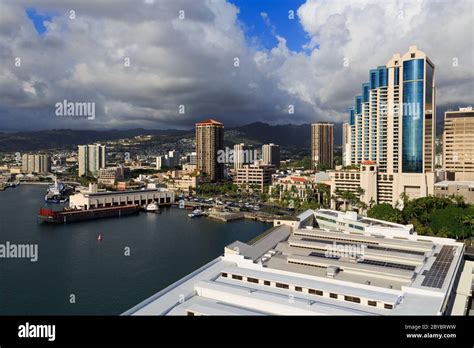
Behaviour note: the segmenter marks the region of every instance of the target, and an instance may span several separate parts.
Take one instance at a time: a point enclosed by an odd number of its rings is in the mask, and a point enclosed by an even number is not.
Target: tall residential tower
[[[311,125],[311,161],[313,170],[329,169],[333,167],[334,139],[334,124],[325,122],[319,122]]]
[[[95,144],[91,145],[78,145],[78,172],[79,176],[88,175],[86,174],[90,173],[94,176],[98,176],[99,170],[106,167],[106,145]]]
[[[224,179],[224,163],[219,163],[218,158],[218,151],[224,151],[224,125],[216,120],[209,119],[204,121],[196,123],[196,146],[197,168],[200,172],[205,174],[209,177],[211,181],[216,181]]]

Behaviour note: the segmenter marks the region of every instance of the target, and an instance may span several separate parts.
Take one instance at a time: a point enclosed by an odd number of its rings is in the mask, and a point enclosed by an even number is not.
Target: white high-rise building
[[[365,192],[361,198],[365,203],[374,202],[396,204],[403,192],[413,199],[434,193],[435,173],[435,154],[436,114],[434,65],[425,53],[412,46],[404,55],[396,54],[384,65],[370,70],[368,83],[362,84],[362,94],[355,97],[355,105],[349,108],[350,141],[351,165],[362,165],[361,169],[374,173],[374,181],[367,181],[368,188],[358,179],[363,173],[332,172],[331,194],[337,190],[352,190],[360,186]]]
[[[91,145],[78,145],[78,175],[81,176],[86,175],[90,173],[94,176],[98,176],[99,170],[106,167],[106,146],[99,144],[95,144]]]
[[[244,165],[248,164],[252,164],[252,162],[257,159],[252,157],[254,157],[253,146],[249,145],[245,145],[244,143],[239,143],[241,144],[235,144],[233,148],[233,155],[234,169],[238,169],[243,168]]]
[[[350,166],[351,164],[351,128],[349,123],[343,123],[342,128],[342,165],[345,166]]]

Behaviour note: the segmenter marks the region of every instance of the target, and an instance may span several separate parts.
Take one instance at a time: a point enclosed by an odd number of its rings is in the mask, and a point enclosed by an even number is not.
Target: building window
[[[242,276],[236,275],[232,275],[232,279],[241,280],[243,279]]]
[[[368,304],[369,306],[373,306],[376,307],[377,306],[377,302],[375,301],[368,300]]]
[[[227,277],[228,275],[228,274],[223,272],[222,274],[221,272],[222,277]]]
[[[308,293],[320,296],[323,296],[323,292],[319,290],[309,289],[308,288]]]
[[[280,283],[276,283],[276,287],[279,288],[287,289],[290,287],[286,284]]]
[[[384,304],[384,308],[387,309],[393,309],[393,305],[389,304]]]
[[[264,285],[269,286],[271,285],[270,281],[266,281],[265,279],[264,284]]]
[[[338,297],[338,295],[334,293],[330,293],[330,298],[332,298],[337,299]]]
[[[302,292],[302,288],[303,287],[295,286],[295,291]]]
[[[349,302],[360,303],[360,298],[356,297],[348,296],[344,296],[344,300]]]
[[[251,283],[259,283],[259,280],[255,278],[247,277],[247,281]]]

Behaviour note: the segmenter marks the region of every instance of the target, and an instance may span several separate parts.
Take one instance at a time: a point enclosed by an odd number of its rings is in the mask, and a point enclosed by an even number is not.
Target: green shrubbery
[[[385,203],[374,205],[367,213],[368,217],[404,224],[413,224],[416,232],[421,235],[427,235],[460,239],[469,238],[472,234],[474,227],[474,206],[466,204],[463,198],[459,196],[441,197],[428,196],[422,198],[411,200],[404,199],[404,206],[402,210],[393,207],[389,204]]]

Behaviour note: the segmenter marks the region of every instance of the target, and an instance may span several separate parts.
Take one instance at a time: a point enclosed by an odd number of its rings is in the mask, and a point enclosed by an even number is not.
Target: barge
[[[66,208],[60,211],[55,211],[51,209],[41,208],[39,212],[38,217],[41,221],[49,223],[65,223],[104,218],[113,217],[117,217],[129,215],[140,212],[140,205],[122,205],[120,206],[105,207],[86,209],[71,209]]]

